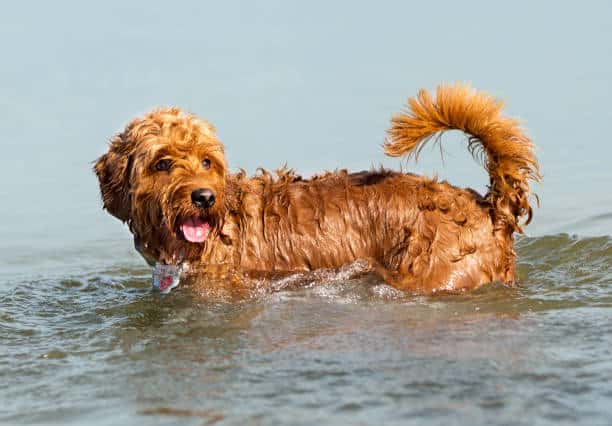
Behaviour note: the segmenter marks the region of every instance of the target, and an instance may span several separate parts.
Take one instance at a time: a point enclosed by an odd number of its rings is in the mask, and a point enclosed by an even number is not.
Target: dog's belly
[[[320,228],[310,234],[303,232],[303,226],[300,231],[288,235],[284,234],[277,239],[270,239],[271,246],[254,243],[245,252],[242,257],[242,268],[247,269],[278,271],[286,271],[301,270],[308,271],[323,268],[333,268],[362,259],[381,261],[384,257],[386,245],[392,246],[394,242],[386,243],[383,233],[371,229],[343,226],[336,232],[330,230],[326,225],[333,225],[330,223],[322,223]]]

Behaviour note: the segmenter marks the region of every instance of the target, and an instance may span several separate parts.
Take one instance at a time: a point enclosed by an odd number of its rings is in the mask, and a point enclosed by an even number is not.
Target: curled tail
[[[445,131],[457,129],[469,135],[468,147],[472,154],[482,151],[486,154],[485,167],[490,177],[489,191],[486,197],[493,207],[494,222],[497,229],[508,227],[510,231],[522,232],[521,226],[529,223],[532,216],[532,209],[529,200],[530,193],[529,180],[540,181],[539,166],[533,152],[534,147],[531,141],[523,132],[517,120],[502,116],[503,103],[482,92],[475,91],[466,85],[458,84],[451,86],[441,85],[437,87],[435,99],[425,90],[420,90],[417,97],[408,99],[409,110],[392,118],[387,140],[384,145],[385,153],[390,156],[417,155],[426,142]],[[521,219],[526,217],[522,224]]]

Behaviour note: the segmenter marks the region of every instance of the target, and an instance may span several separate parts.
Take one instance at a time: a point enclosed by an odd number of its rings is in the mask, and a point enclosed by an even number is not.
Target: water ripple
[[[86,267],[71,273],[15,278],[0,289],[0,380],[5,384],[0,393],[5,404],[0,423],[133,423],[153,420],[174,423],[212,421],[247,422],[343,424],[359,420],[364,423],[407,422],[434,424],[462,419],[474,423],[514,423],[523,417],[544,422],[583,421],[600,424],[611,416],[609,378],[612,373],[612,328],[610,324],[612,241],[609,237],[584,238],[562,234],[536,238],[520,238],[517,244],[520,286],[491,285],[460,296],[413,297],[398,292],[373,277],[328,276],[322,283],[242,300],[205,299],[182,288],[166,297],[150,291],[150,270],[137,261],[120,262],[99,268]]]

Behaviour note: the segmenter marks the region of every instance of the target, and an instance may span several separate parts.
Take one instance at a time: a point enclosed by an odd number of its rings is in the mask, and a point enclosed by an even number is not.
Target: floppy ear
[[[124,140],[124,134],[120,134],[112,139],[110,144],[109,151],[98,159],[95,164],[94,170],[98,178],[104,207],[108,212],[122,221],[125,222],[129,219],[131,207],[129,178],[132,160],[132,144]]]

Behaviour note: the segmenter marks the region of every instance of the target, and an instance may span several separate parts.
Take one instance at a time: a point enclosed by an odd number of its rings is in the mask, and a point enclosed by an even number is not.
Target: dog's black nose
[[[213,206],[215,202],[215,195],[212,190],[204,188],[194,190],[191,194],[192,201],[197,207],[202,208],[209,208]]]

